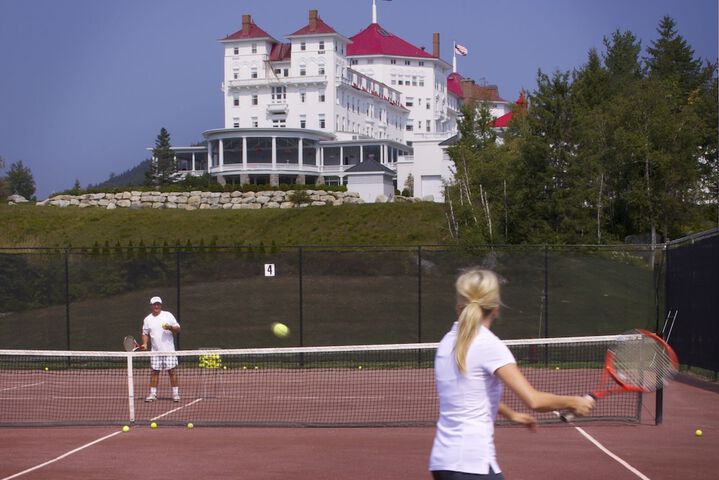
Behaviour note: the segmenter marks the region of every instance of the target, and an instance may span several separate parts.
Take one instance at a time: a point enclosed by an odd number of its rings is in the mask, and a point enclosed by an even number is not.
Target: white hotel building
[[[281,43],[253,22],[250,15],[243,15],[241,29],[221,40],[224,50],[224,128],[202,132],[207,146],[174,148],[179,169],[198,174],[207,172],[223,183],[248,184],[343,184],[370,203],[380,194],[392,198],[396,189],[402,190],[411,174],[416,198],[432,196],[435,201],[443,201],[443,183],[453,180],[444,143],[456,134],[457,119],[464,95],[462,90],[482,88],[454,73],[452,65],[440,58],[439,33],[434,33],[431,53],[414,46],[387,31],[377,23],[374,4],[372,23],[350,39],[337,32],[320,18],[316,10],[310,10],[307,24],[287,37],[288,43]],[[490,107],[494,115],[499,117],[508,113],[511,106],[495,94]]]

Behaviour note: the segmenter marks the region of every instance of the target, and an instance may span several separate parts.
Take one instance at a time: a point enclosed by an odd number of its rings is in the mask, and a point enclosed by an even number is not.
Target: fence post
[[[418,271],[418,314],[417,333],[418,343],[422,343],[422,247],[418,245],[417,250],[417,255],[418,261],[417,265]]]
[[[68,351],[71,350],[71,344],[70,321],[70,309],[69,276],[69,249],[65,247],[64,252],[65,282],[66,313],[66,346]]]
[[[303,313],[303,247],[299,246],[298,249],[298,257],[299,267],[298,271],[299,291],[299,341],[300,347],[304,347],[304,336]]]
[[[182,326],[181,317],[181,298],[180,277],[181,279],[180,264],[181,266],[180,257],[181,253],[179,249],[176,252],[176,306],[177,320]],[[177,333],[176,337],[176,347],[179,351],[180,347],[180,339],[181,333]]]

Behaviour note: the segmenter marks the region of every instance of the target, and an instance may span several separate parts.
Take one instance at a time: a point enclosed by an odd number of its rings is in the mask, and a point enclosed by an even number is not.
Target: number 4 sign
[[[275,275],[275,265],[273,264],[265,264],[264,267],[264,275],[267,277],[274,277]]]

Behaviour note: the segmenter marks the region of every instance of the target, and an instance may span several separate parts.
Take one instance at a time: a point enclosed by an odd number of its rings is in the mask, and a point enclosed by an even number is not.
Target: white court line
[[[21,476],[49,465],[65,458],[84,449],[124,432],[120,431],[113,432],[115,433],[107,435],[61,455],[53,459],[12,475],[1,479],[0,480],[10,480]],[[187,404],[164,413],[151,419],[152,421],[159,419],[203,400],[202,398],[199,398]]]
[[[57,457],[56,458],[35,466],[20,472],[4,478],[0,480],[9,480],[23,475],[44,467],[67,457],[82,450],[116,435],[122,433],[122,431],[117,431],[113,433],[100,438]]]
[[[204,400],[201,398],[199,398],[187,404],[166,412],[162,414],[150,419],[153,421],[164,417],[178,411],[182,409],[190,406],[198,402]],[[5,479],[0,479],[3,480]]]
[[[4,388],[0,389],[0,392],[8,391],[23,388],[31,387],[41,385],[45,383],[46,382],[37,382],[37,383],[21,385],[17,386]]]
[[[574,426],[575,429],[607,455],[614,460],[634,474],[639,478],[643,480],[650,480],[649,478],[618,456],[613,453],[605,447],[602,444],[581,428],[577,426]]]

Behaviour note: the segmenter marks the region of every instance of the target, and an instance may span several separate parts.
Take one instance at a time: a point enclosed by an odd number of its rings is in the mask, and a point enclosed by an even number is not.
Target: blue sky
[[[318,9],[320,17],[344,36],[351,37],[371,23],[371,0],[121,0],[0,0],[0,154],[8,164],[20,160],[33,171],[39,199],[71,187],[78,178],[82,187],[105,180],[111,172],[118,174],[144,161],[161,127],[167,128],[176,147],[202,141],[202,131],[222,127],[222,49],[217,40],[241,28],[241,15],[250,13],[257,24],[280,41],[307,23],[308,9]],[[502,97],[514,101],[521,89],[535,90],[537,69],[547,72],[570,70],[583,64],[591,47],[602,49],[602,39],[616,30],[633,32],[646,48],[657,37],[656,29],[661,16],[668,15],[676,20],[679,33],[691,44],[697,57],[717,60],[717,0],[422,0],[378,1],[378,21],[384,28],[415,45],[432,49],[432,32],[441,33],[441,56],[450,63],[453,40],[469,48],[469,56],[458,58],[458,72],[479,82],[498,85]]]

